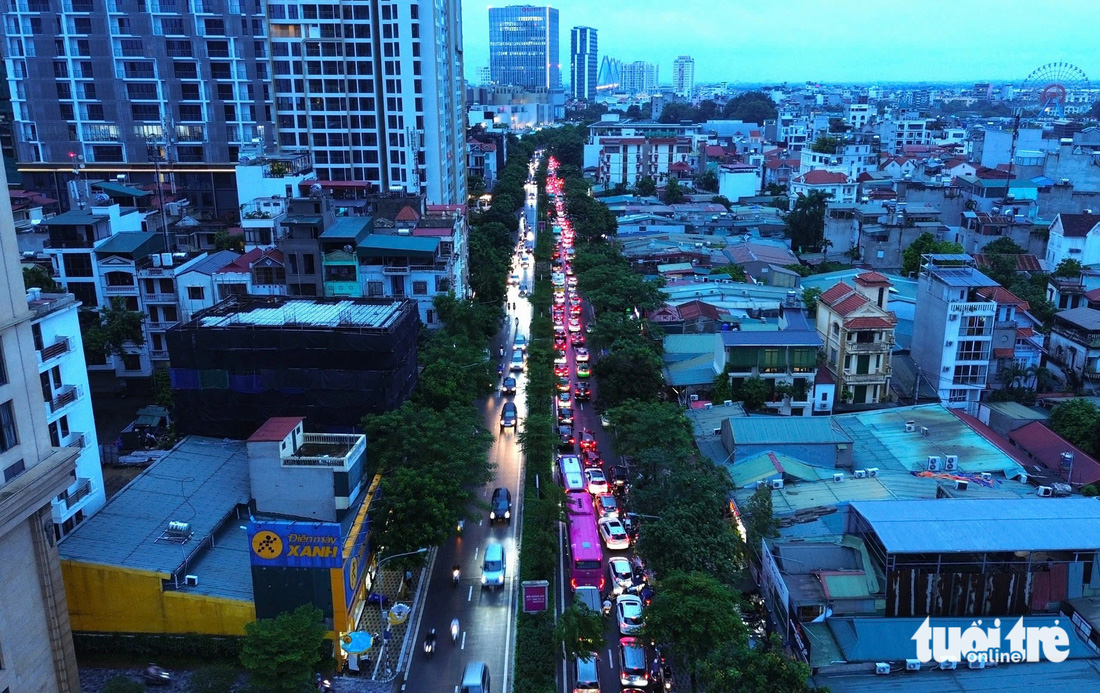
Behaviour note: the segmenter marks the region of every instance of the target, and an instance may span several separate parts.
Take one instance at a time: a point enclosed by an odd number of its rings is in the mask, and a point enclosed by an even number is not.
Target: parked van
[[[575,685],[573,689],[574,693],[600,693],[597,663],[597,656],[594,652],[589,654],[589,659],[577,659],[575,662]]]
[[[490,677],[487,665],[483,662],[478,661],[468,662],[464,670],[460,691],[460,693],[491,693],[491,684]]]
[[[482,568],[482,586],[491,588],[502,587],[506,576],[506,556],[502,545],[496,541],[488,543],[485,550]]]
[[[517,410],[514,402],[505,402],[503,406],[500,421],[500,427],[503,431],[504,428],[515,428],[517,425]]]

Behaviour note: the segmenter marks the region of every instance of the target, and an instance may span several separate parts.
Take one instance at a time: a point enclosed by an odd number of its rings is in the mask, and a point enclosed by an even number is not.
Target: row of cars
[[[583,304],[576,289],[577,280],[572,267],[574,237],[570,222],[564,216],[561,179],[555,176],[556,162],[550,158],[547,185],[558,216],[552,230],[558,238],[552,258],[554,298],[553,311],[556,355],[555,366],[559,393],[556,404],[559,433],[559,450],[565,459],[577,455],[582,466],[583,488],[572,488],[559,459],[563,484],[567,493],[584,492],[591,494],[599,539],[606,551],[606,572],[598,582],[604,594],[604,610],[610,612],[613,601],[614,620],[619,636],[615,664],[622,693],[639,693],[652,689],[651,684],[670,691],[672,678],[659,654],[639,637],[644,621],[644,608],[654,596],[640,559],[622,553],[630,550],[638,528],[638,517],[626,511],[625,504],[629,487],[627,468],[618,464],[606,465],[594,433],[585,427],[576,433],[573,403],[590,400],[592,393],[589,383],[591,355],[587,348]],[[576,660],[574,668],[574,693],[599,693],[599,654],[593,653],[591,658]],[[572,545],[580,541],[583,534],[570,532],[571,563],[576,568],[580,551]],[[568,356],[572,351],[572,368]]]

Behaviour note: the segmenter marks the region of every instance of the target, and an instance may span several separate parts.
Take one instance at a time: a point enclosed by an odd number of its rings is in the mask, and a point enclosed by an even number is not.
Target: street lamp
[[[376,667],[375,668],[374,677],[375,679],[383,661],[387,640],[384,635],[388,630],[386,611],[384,607],[384,596],[379,590],[380,624],[383,632],[382,643]],[[396,554],[380,559],[377,564],[376,575],[379,581],[379,587],[381,587],[381,579],[382,569],[385,563],[394,559],[414,555],[424,554],[428,552],[429,548],[420,548],[414,551]]]

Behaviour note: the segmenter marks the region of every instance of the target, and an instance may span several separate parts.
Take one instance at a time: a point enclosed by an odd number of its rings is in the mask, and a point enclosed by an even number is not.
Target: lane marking
[[[461,641],[460,650],[464,650],[465,649],[466,639],[466,634],[465,630],[462,634]]]
[[[472,584],[469,588],[468,592],[468,596],[467,600],[468,602],[472,601],[472,595],[473,587]]]

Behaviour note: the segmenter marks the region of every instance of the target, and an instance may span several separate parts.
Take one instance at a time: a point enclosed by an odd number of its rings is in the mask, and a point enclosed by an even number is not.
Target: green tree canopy
[[[649,402],[636,400],[628,400],[606,412],[606,417],[611,423],[616,435],[616,450],[620,455],[635,456],[645,448],[658,447],[665,450],[685,449],[690,451],[693,445],[693,438],[690,426],[677,405],[670,403]]]
[[[130,343],[137,348],[145,344],[145,337],[142,329],[146,316],[141,312],[128,309],[124,297],[111,297],[109,306],[100,310],[98,324],[94,323],[87,327],[83,335],[85,346],[90,352],[121,356],[125,355],[125,346]]]
[[[303,605],[291,612],[283,613],[272,619],[261,619],[245,625],[245,637],[242,643],[240,658],[243,665],[249,672],[251,682],[260,690],[276,692],[300,693],[312,686],[315,669],[322,659],[321,646],[326,634],[322,611],[311,605]]]
[[[1092,455],[1097,451],[1096,447],[1097,431],[1100,424],[1100,408],[1088,400],[1078,398],[1056,405],[1052,411],[1048,422],[1053,430],[1086,453]]]
[[[24,284],[27,289],[34,288],[38,288],[47,293],[59,293],[65,291],[59,284],[55,282],[47,271],[38,265],[24,265],[22,269]]]
[[[467,189],[468,195],[472,198],[477,198],[484,194],[487,188],[485,180],[482,176],[474,174],[467,175]]]
[[[803,291],[801,296],[802,302],[806,305],[808,313],[811,317],[816,316],[816,312],[818,303],[818,297],[823,293],[821,288],[817,287],[806,287]]]
[[[820,135],[811,146],[811,150],[816,153],[828,154],[832,154],[836,153],[837,149],[845,140],[841,137],[833,137],[825,135]]]
[[[718,192],[719,186],[719,181],[717,172],[713,170],[706,170],[696,178],[696,185],[699,190],[710,192]]]
[[[635,190],[638,195],[645,197],[655,196],[657,192],[657,186],[656,181],[652,178],[647,176],[640,179],[635,186]]]
[[[775,104],[767,94],[759,91],[749,91],[730,100],[722,108],[722,118],[727,119],[739,120],[758,124],[762,126],[766,120],[774,119],[778,116]]]
[[[702,572],[677,572],[669,573],[660,579],[660,587],[644,614],[643,634],[645,638],[662,645],[667,652],[684,664],[693,688],[702,665],[715,648],[728,644],[743,645],[747,643],[747,632],[741,616],[737,599],[732,591],[712,576]]]
[[[244,253],[245,245],[245,239],[243,234],[232,235],[226,230],[220,230],[215,233],[214,240],[214,246],[216,251],[229,250],[239,253]]]
[[[1066,278],[1075,278],[1080,276],[1083,270],[1082,262],[1071,258],[1067,258],[1060,261],[1052,276]]]
[[[732,690],[741,693],[827,693],[828,689],[820,689],[809,684],[810,668],[786,655],[783,639],[774,633],[754,649],[737,642],[723,642],[710,651],[700,666],[699,683],[701,693],[725,693]]]
[[[746,505],[743,515],[745,521],[746,541],[750,555],[759,557],[761,549],[760,543],[762,539],[770,539],[778,536],[779,524],[773,513],[771,490],[765,487],[759,487],[750,498]]]
[[[770,393],[770,390],[767,383],[759,376],[753,375],[743,380],[740,385],[736,389],[736,398],[743,401],[745,408],[749,410],[759,410],[763,407]]]
[[[680,185],[678,180],[674,178],[670,178],[667,183],[665,189],[665,202],[668,204],[677,204],[683,202],[685,195],[683,188]]]
[[[912,244],[903,251],[903,263],[902,267],[903,273],[917,272],[920,268],[921,256],[925,254],[959,254],[964,252],[961,244],[945,241],[937,241],[931,233],[926,232],[919,235]]]
[[[563,611],[554,630],[554,639],[564,650],[567,660],[580,659],[588,659],[592,653],[597,653],[603,650],[606,643],[605,634],[606,626],[605,619],[601,613],[590,610],[587,606],[575,598],[573,602]]]
[[[748,280],[744,267],[738,264],[730,264],[711,269],[711,276],[718,274],[724,274],[729,276],[734,282],[747,282]]]
[[[653,401],[664,386],[660,358],[652,350],[641,344],[633,343],[620,348],[616,348],[595,362],[593,371],[599,380],[598,401],[601,408],[611,408],[632,399],[647,401]]]
[[[792,249],[799,253],[806,251],[815,251],[820,248],[824,234],[825,217],[827,210],[828,196],[820,191],[814,190],[805,195],[798,196],[795,200],[794,206],[786,218],[786,234],[791,240]]]

